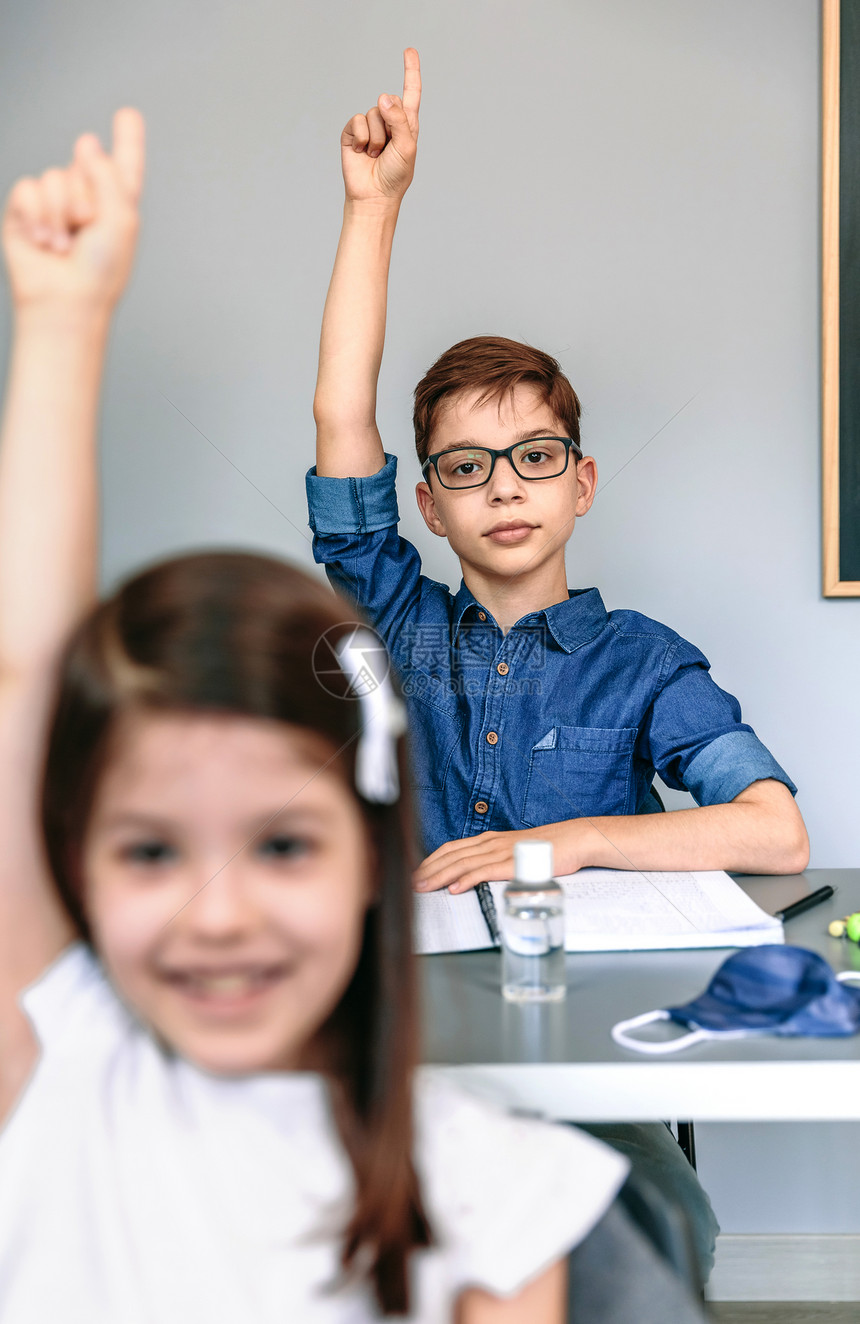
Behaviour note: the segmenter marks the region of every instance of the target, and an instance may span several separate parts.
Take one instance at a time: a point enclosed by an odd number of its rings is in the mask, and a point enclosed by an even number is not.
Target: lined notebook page
[[[432,893],[414,895],[414,951],[424,954],[488,948],[495,946],[482,911],[476,890],[453,895],[445,889]]]
[[[768,915],[723,871],[693,872],[644,872],[586,869],[558,879],[565,896],[565,948],[570,951],[586,951],[747,946],[784,941],[782,922]],[[505,883],[492,883],[491,887],[500,917],[503,909],[502,894]]]

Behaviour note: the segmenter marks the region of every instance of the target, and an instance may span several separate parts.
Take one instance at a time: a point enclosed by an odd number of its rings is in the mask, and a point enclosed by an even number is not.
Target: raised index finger
[[[120,179],[131,199],[135,202],[139,199],[142,187],[145,156],[145,129],[143,117],[139,111],[133,108],[127,107],[116,111],[113,121],[113,145],[112,154],[117,167]]]
[[[418,124],[418,115],[421,98],[421,84],[420,61],[417,50],[413,48],[407,48],[404,52],[404,77],[402,103],[409,125],[413,132],[417,132]]]

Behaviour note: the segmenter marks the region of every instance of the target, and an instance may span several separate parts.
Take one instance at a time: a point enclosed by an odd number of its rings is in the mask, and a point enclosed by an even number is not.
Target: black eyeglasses
[[[576,453],[577,458],[582,458],[581,448],[569,437],[541,436],[529,439],[498,450],[476,447],[463,447],[440,452],[429,457],[420,468],[426,481],[430,466],[435,469],[440,484],[447,489],[462,489],[480,486],[489,482],[498,458],[505,457],[519,476],[531,481],[559,476],[567,470],[571,449]]]

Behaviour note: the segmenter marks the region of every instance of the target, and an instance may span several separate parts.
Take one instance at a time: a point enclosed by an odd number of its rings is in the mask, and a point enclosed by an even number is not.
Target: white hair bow
[[[396,739],[406,731],[406,709],[396,695],[389,675],[390,663],[387,653],[379,638],[368,629],[357,627],[334,647],[338,662],[350,681],[349,696],[358,698],[361,712],[361,723],[356,756],[356,788],[365,799],[373,803],[393,804],[399,798],[400,786],[397,763]]]

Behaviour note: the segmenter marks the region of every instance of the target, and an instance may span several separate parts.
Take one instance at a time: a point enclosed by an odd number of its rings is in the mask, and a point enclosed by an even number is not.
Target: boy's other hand
[[[465,892],[482,882],[507,881],[514,877],[514,846],[519,841],[536,840],[549,841],[553,844],[554,870],[557,875],[572,873],[583,865],[576,848],[577,820],[567,820],[537,828],[518,831],[484,831],[474,836],[445,843],[425,859],[413,875],[413,887],[420,892],[436,891],[446,887],[453,893]]]
[[[15,307],[80,304],[110,310],[122,294],[131,269],[139,224],[138,207],[144,168],[144,121],[139,111],[124,107],[114,115],[112,153],[106,153],[93,133],[78,137],[69,166],[46,170],[40,178],[22,177],[11,190],[3,218],[2,239]]]
[[[383,94],[367,113],[354,115],[341,134],[342,167],[347,200],[356,202],[401,201],[413,177],[419,127],[419,111],[421,96],[421,78],[418,52],[411,47],[404,51],[404,78],[402,98]]]

